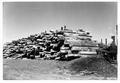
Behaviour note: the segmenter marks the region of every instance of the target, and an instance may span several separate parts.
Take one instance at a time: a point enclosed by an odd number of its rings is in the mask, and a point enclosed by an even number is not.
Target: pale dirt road
[[[85,79],[90,80],[97,80],[104,79],[102,80],[109,79],[114,79],[112,80],[116,79],[116,77],[108,78],[102,77],[98,75],[92,74],[88,75],[84,75],[81,73],[71,75],[69,70],[64,68],[66,64],[70,63],[66,61],[62,61],[46,60],[18,60],[8,59],[4,59],[3,64],[3,79],[6,80],[87,80]]]

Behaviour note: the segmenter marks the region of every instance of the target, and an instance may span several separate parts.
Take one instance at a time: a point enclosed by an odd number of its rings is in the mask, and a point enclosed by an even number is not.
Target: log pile
[[[72,34],[77,34],[71,30],[66,29],[66,26],[64,26],[64,31],[62,26],[61,28],[62,28],[59,32],[58,30],[54,31],[50,31],[49,33],[45,31],[40,34],[30,35],[29,37],[16,40],[13,41],[9,43],[6,43],[3,48],[3,57],[6,58],[19,59],[17,58],[24,59],[22,58],[33,59],[39,59],[37,58],[46,59],[61,59],[61,57],[65,58],[65,55],[70,54],[71,54],[71,50],[72,46],[71,45],[73,44],[70,44],[69,40],[71,41],[72,39],[76,37],[76,38],[79,36],[74,36],[74,37],[69,35],[69,36],[64,34],[68,33],[67,34],[71,33]],[[84,41],[82,38],[82,46],[84,42],[84,45],[86,45],[86,41],[88,43],[91,43],[91,45],[94,45],[94,41],[93,43],[90,39],[85,39]],[[81,40],[80,41],[76,41],[79,39],[75,39],[73,40],[78,42],[79,44]],[[70,32],[67,32],[68,31]],[[68,38],[70,39],[67,39]],[[74,45],[74,42],[73,43]]]

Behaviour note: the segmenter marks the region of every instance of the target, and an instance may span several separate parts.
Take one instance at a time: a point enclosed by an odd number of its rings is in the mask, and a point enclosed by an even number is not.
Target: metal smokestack
[[[116,40],[116,45],[118,45],[118,39],[117,41],[118,33],[118,25],[116,25],[116,35],[115,42]]]
[[[103,44],[102,38],[101,40],[101,44]]]
[[[111,36],[112,41],[113,39],[112,44],[115,45],[115,36]]]
[[[107,37],[105,40],[105,44],[107,47]]]

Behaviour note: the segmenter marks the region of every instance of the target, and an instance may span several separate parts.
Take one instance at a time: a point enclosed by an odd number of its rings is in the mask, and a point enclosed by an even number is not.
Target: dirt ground
[[[84,74],[84,72],[79,73],[75,74],[71,74],[71,71],[68,71],[70,70],[65,68],[67,64],[71,62],[72,61],[63,61],[47,60],[31,60],[25,59],[27,60],[16,59],[18,60],[10,59],[4,59],[3,64],[3,79],[6,80],[103,80],[110,79],[114,80],[118,78],[116,77],[106,77],[95,74]],[[117,71],[117,68],[116,69]]]

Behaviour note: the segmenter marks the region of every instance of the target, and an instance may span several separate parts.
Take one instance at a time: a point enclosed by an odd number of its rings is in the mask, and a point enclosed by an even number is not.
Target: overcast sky
[[[111,35],[115,35],[115,26],[117,23],[117,3],[113,2],[56,2],[58,3],[52,2],[46,2],[48,3],[42,2],[4,2],[3,5],[3,42],[5,42],[15,40],[19,38],[26,37],[32,34],[40,33],[41,31],[45,31],[45,30],[49,31],[51,29],[60,29],[61,26],[66,25],[67,27],[67,28],[75,30],[81,28],[84,30],[89,31],[93,37],[93,39],[100,41],[101,37],[102,38],[104,42],[105,37],[106,38],[110,41],[111,39]]]

